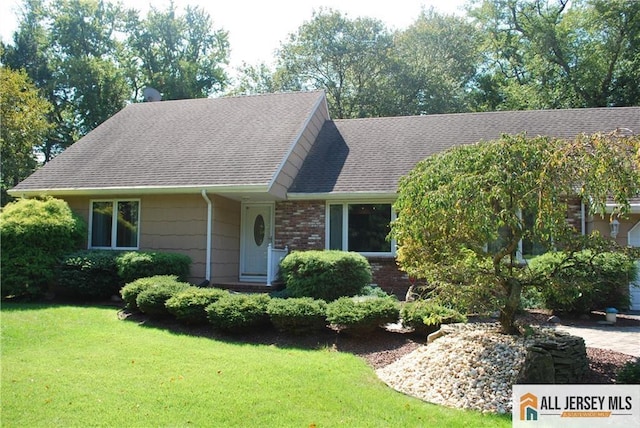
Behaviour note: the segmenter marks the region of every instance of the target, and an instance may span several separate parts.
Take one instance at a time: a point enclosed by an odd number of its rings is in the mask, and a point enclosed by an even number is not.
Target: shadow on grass
[[[426,338],[418,334],[393,332],[381,328],[376,331],[365,336],[350,335],[327,328],[316,332],[296,335],[291,333],[281,332],[270,325],[256,328],[248,332],[236,333],[229,333],[215,330],[211,325],[187,325],[176,321],[173,317],[157,318],[148,316],[140,312],[131,312],[122,308],[117,315],[126,322],[134,322],[145,328],[159,329],[179,335],[184,335],[208,338],[229,343],[248,345],[267,346],[273,346],[284,349],[291,348],[309,350],[328,349],[336,351],[349,353],[363,357],[375,368],[383,366],[389,363],[389,359],[394,359],[392,354],[404,347],[403,354],[416,348],[422,344],[426,343]]]

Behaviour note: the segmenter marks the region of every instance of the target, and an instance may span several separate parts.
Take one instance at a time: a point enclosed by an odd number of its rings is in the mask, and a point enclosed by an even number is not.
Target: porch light
[[[610,234],[611,238],[615,239],[617,237],[619,230],[619,224],[620,224],[618,220],[614,218],[610,223]]]

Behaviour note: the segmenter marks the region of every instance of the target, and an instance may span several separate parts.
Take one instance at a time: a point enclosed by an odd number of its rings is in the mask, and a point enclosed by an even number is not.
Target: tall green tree
[[[202,8],[187,6],[184,15],[178,15],[172,2],[165,11],[151,8],[146,18],[139,22],[133,19],[129,29],[128,48],[133,56],[128,66],[134,70],[129,73],[133,87],[138,90],[145,86],[150,86],[160,91],[165,99],[182,99],[206,97],[225,88],[228,82],[228,77],[222,66],[228,63],[229,45],[227,32],[220,30],[214,30],[211,18]]]
[[[420,114],[462,112],[470,109],[470,95],[477,69],[481,66],[482,57],[480,51],[481,38],[475,27],[464,18],[439,14],[432,9],[424,10],[412,25],[397,34],[395,43],[398,66],[393,76],[394,83],[401,100],[403,114]]]
[[[287,90],[305,90],[322,89],[326,90],[330,110],[334,118],[350,118],[388,115],[387,107],[391,106],[389,94],[392,87],[389,83],[389,69],[394,65],[392,61],[393,41],[392,35],[381,21],[368,18],[351,19],[337,11],[322,9],[313,13],[312,18],[301,25],[295,34],[291,34],[288,41],[283,43],[277,54],[277,63],[275,79],[279,88]]]
[[[516,334],[515,315],[524,288],[538,284],[539,280],[518,256],[519,242],[526,240],[547,248],[555,246],[570,252],[588,248],[602,250],[602,243],[597,234],[582,238],[567,222],[568,202],[573,196],[589,203],[591,213],[604,214],[607,198],[613,196],[617,205],[614,215],[623,215],[629,207],[629,199],[640,193],[640,137],[623,137],[596,134],[569,141],[544,137],[506,136],[497,141],[461,146],[423,160],[399,183],[399,195],[395,207],[398,217],[393,223],[391,234],[399,243],[398,260],[401,267],[411,276],[426,279],[435,289],[462,290],[492,299],[500,309],[500,322],[504,333]]]
[[[479,109],[510,109],[592,107],[634,105],[640,102],[640,91],[636,83],[640,78],[640,2],[628,0],[485,0],[474,2],[469,11],[470,17],[486,37],[484,46],[486,74],[478,81],[477,105]]]
[[[11,199],[6,192],[35,171],[38,164],[34,148],[42,145],[51,127],[47,117],[52,108],[51,104],[41,96],[37,89],[24,71],[14,71],[2,66],[0,72],[0,135],[1,181],[0,180],[1,203],[2,207]]]

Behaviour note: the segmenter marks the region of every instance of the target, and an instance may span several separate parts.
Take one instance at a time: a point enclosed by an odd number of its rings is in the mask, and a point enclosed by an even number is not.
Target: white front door
[[[243,206],[242,215],[242,230],[240,274],[240,279],[244,281],[262,281],[266,280],[267,270],[267,249],[273,238],[272,228],[273,208],[273,204],[247,204]]]

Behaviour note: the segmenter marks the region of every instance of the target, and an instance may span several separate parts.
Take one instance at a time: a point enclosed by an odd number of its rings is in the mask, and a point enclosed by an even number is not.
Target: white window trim
[[[327,200],[325,207],[325,249],[330,249],[330,205],[342,205],[342,222],[343,226],[342,241],[342,247],[346,252],[348,248],[348,206],[354,204],[387,204],[391,206],[391,223],[396,219],[396,213],[393,207],[395,201],[385,200],[353,200],[349,201],[341,200]],[[397,244],[395,238],[390,241],[391,252],[360,252],[358,253],[366,257],[395,257],[396,255]]]
[[[139,250],[140,238],[141,220],[142,216],[141,211],[141,199],[133,199],[125,198],[123,199],[91,199],[89,205],[89,214],[88,247],[90,249],[122,250]],[[123,202],[138,202],[138,222],[136,242],[137,242],[137,246],[133,247],[117,247],[117,222],[112,221],[111,230],[111,238],[112,246],[93,246],[92,243],[93,232],[92,234],[93,222],[93,203],[110,202],[113,204],[112,219],[117,219],[117,211],[118,203]]]

